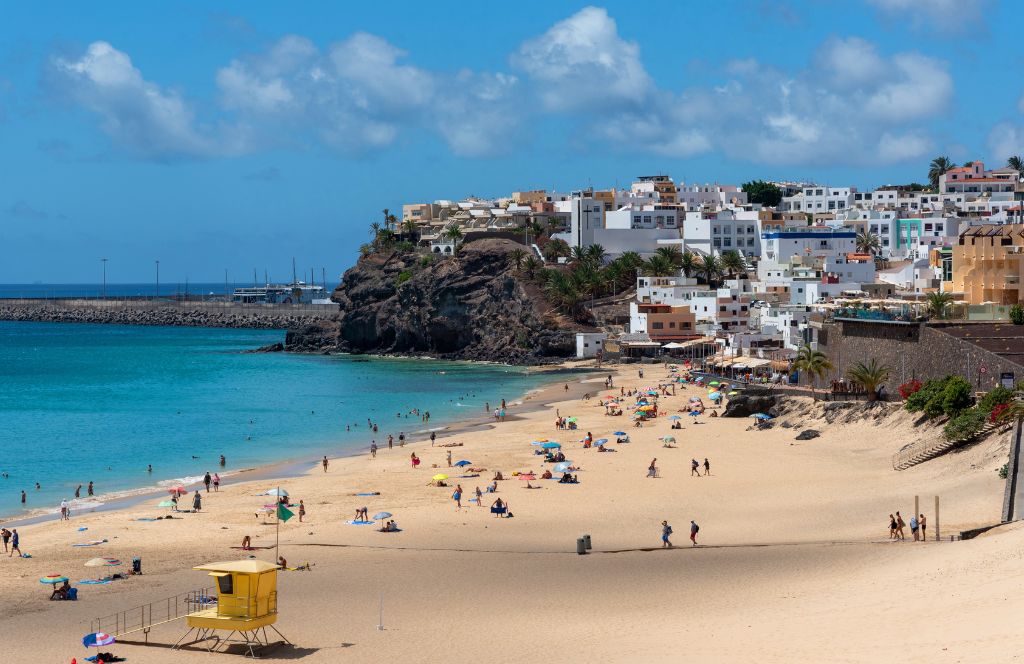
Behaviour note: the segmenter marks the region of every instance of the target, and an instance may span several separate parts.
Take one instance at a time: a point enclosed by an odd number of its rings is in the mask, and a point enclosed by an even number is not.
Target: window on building
[[[656,329],[658,330],[663,329],[664,325],[662,322],[653,322],[651,323],[651,327],[652,329]]]

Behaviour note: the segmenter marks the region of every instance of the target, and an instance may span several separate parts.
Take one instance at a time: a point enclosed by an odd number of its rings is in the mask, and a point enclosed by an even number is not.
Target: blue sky
[[[928,161],[935,155],[1000,162],[1024,151],[1024,84],[1019,35],[1024,5],[990,0],[757,0],[696,3],[666,2],[370,3],[171,2],[5,3],[0,21],[0,282],[98,282],[102,256],[111,282],[150,281],[159,259],[162,281],[247,279],[255,268],[282,279],[290,275],[291,259],[336,276],[350,264],[384,207],[400,211],[402,203],[538,188],[625,185],[637,174],[665,172],[688,182],[802,179],[864,187],[924,179]]]

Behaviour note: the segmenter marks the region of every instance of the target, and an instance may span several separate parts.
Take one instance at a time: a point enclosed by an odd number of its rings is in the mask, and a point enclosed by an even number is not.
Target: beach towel
[[[89,529],[86,527],[80,527],[77,529],[79,533],[87,530]]]
[[[149,517],[145,517],[141,518],[137,518],[136,521],[145,521],[145,522],[158,520],[157,518]]]
[[[360,493],[357,493],[354,495],[359,496],[379,496],[381,492],[364,492]]]
[[[108,541],[105,539],[103,540],[94,540],[89,542],[72,544],[73,547],[90,547],[99,545]]]
[[[275,547],[272,545],[253,545],[248,547],[235,546],[231,546],[230,548],[240,550],[260,550],[271,549]]]
[[[104,579],[102,580],[83,580],[78,583],[81,585],[103,585],[108,584],[113,581],[109,579]]]
[[[374,525],[375,521],[353,520],[349,520],[345,522],[349,525]]]

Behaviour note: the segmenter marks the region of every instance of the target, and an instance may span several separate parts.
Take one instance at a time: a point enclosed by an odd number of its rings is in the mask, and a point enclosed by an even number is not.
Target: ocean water
[[[73,499],[75,486],[93,481],[101,500],[145,487],[161,486],[219,470],[219,454],[227,456],[227,471],[285,460],[314,460],[323,454],[335,455],[367,450],[372,438],[385,446],[388,433],[421,440],[428,434],[408,435],[468,416],[484,416],[484,402],[511,401],[548,380],[513,367],[427,360],[241,353],[283,339],[283,331],[0,322],[0,473],[0,515],[11,516],[42,509],[55,510],[62,498]],[[414,407],[432,413],[428,426],[416,415],[403,416]],[[378,434],[368,431],[367,418],[379,424]],[[20,504],[20,490],[27,492],[27,505]]]
[[[187,293],[192,296],[221,295],[233,293],[235,288],[254,285],[252,281],[239,283],[233,282],[187,283],[169,282],[164,281],[159,286],[155,283],[138,283],[52,284],[0,284],[0,300],[12,298],[96,298],[102,296],[105,291],[107,298],[171,296]]]

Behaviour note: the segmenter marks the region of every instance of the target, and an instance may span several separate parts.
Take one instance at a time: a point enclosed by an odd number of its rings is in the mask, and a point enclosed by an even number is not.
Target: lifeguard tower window
[[[229,572],[227,574],[218,575],[217,578],[219,593],[227,595],[233,595],[233,577]]]

